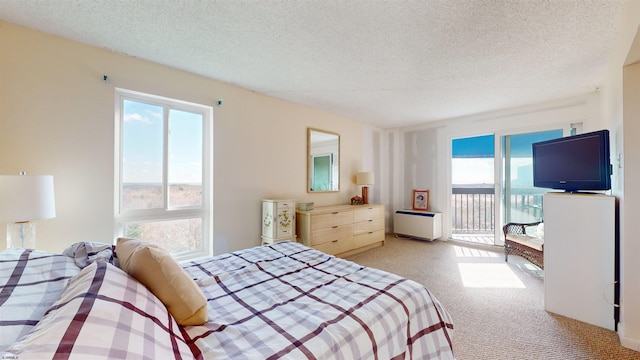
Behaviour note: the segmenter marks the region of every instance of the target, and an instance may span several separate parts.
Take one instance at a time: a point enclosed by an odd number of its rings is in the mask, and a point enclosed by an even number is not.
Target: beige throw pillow
[[[159,298],[180,325],[200,325],[208,321],[206,298],[197,284],[175,260],[163,249],[157,245],[139,240],[119,238],[115,250],[119,263],[120,268],[147,287],[155,296]]]

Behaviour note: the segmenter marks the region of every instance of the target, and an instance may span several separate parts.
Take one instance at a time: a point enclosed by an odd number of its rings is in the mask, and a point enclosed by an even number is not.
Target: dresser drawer
[[[384,243],[385,231],[384,206],[375,204],[365,205],[346,205],[322,206],[308,211],[296,210],[297,227],[297,241],[305,245],[333,255],[342,256],[348,256]]]
[[[348,224],[313,231],[310,244],[313,246],[353,236],[353,224]]]
[[[379,230],[369,233],[362,234],[354,236],[353,240],[355,248],[366,246],[375,243],[380,242],[384,242],[385,236],[384,230]]]
[[[349,237],[349,238],[334,240],[330,242],[314,246],[314,248],[321,251],[329,254],[334,255],[346,252],[352,250],[354,247],[354,241],[353,237]]]
[[[354,217],[353,221],[356,222],[368,221],[369,220],[384,218],[384,208],[380,206],[376,207],[372,207],[360,209],[354,211]]]
[[[375,219],[356,223],[354,223],[354,235],[357,235],[365,233],[373,232],[379,230],[384,230],[384,219],[382,218]]]
[[[292,213],[295,213],[295,201],[280,201],[276,203],[276,204],[278,211],[284,211]]]
[[[333,228],[337,226],[345,225],[353,223],[353,212],[334,212],[330,213],[314,215],[311,219],[311,226],[313,231],[322,229]]]

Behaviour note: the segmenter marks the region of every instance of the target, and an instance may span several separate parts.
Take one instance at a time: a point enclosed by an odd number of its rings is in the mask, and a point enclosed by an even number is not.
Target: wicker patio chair
[[[504,244],[505,259],[507,263],[509,255],[517,255],[522,257],[544,270],[544,260],[543,255],[544,241],[533,236],[528,235],[526,229],[530,227],[538,226],[541,222],[536,222],[532,223],[509,223],[502,227],[505,237],[505,246]]]

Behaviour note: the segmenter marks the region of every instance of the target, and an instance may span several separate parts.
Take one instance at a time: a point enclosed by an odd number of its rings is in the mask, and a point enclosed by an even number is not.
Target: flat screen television
[[[612,168],[610,162],[609,130],[601,130],[593,132],[545,141],[532,144],[533,160],[533,180],[535,187],[563,190],[570,192],[605,190],[611,189],[611,174]]]

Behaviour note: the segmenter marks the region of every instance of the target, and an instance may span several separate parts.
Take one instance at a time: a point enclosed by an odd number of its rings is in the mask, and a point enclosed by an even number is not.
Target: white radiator
[[[441,213],[410,210],[397,210],[394,215],[394,233],[398,236],[405,236],[428,240],[432,241],[441,237],[442,235],[442,222]]]

